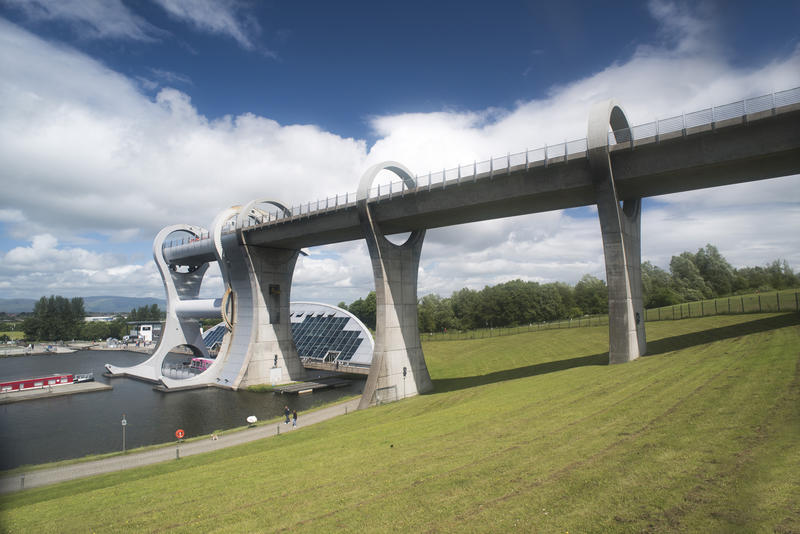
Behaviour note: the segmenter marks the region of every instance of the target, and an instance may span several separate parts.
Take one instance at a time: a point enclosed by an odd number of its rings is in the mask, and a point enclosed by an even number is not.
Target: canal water
[[[126,351],[80,351],[70,354],[55,354],[0,358],[0,380],[4,381],[57,374],[94,372],[95,380],[113,385],[113,390],[56,397],[0,405],[0,470],[26,465],[80,457],[91,454],[122,450],[122,414],[126,416],[125,442],[127,449],[175,440],[175,431],[180,428],[190,437],[245,425],[247,416],[255,415],[260,421],[282,415],[284,406],[297,410],[301,423],[304,411],[347,395],[359,394],[363,390],[364,380],[354,380],[351,386],[302,396],[224,390],[215,388],[166,393],[155,391],[151,384],[128,378],[109,379],[102,376],[105,362],[120,366],[132,366],[145,360],[147,355]]]

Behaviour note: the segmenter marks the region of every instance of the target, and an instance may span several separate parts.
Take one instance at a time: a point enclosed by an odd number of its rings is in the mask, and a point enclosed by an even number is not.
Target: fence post
[[[745,312],[744,307],[744,299],[742,295],[741,298],[741,313],[743,313]]]
[[[761,296],[762,295],[758,294],[758,299],[759,313],[763,312],[762,311]]]
[[[780,295],[779,291],[776,291],[776,299],[777,311],[779,312],[781,311],[780,304]]]
[[[728,310],[728,314],[732,313],[731,312],[731,306],[730,302],[731,300],[729,296],[727,300]]]

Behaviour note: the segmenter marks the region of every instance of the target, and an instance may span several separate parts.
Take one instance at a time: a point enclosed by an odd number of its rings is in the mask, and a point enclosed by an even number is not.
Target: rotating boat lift
[[[269,203],[288,214],[287,209],[279,203],[264,199],[252,201],[243,207],[231,207],[216,216],[210,232],[200,226],[172,225],[161,230],[153,242],[153,256],[165,286],[167,297],[166,319],[160,341],[151,357],[137,366],[123,367],[105,364],[108,374],[113,377],[127,376],[159,384],[167,391],[206,386],[217,386],[234,390],[256,384],[293,382],[305,379],[306,375],[293,343],[289,318],[289,298],[294,267],[301,250],[275,249],[249,246],[242,231],[248,219],[262,220],[268,215],[256,206]],[[187,346],[195,356],[209,357],[197,319],[221,317],[228,328],[216,359],[207,370],[189,379],[173,379],[162,375],[162,367],[170,351],[179,346]],[[198,299],[203,277],[212,261],[218,262],[226,289],[224,297],[215,299]],[[189,244],[197,244],[197,254],[181,258],[167,258],[165,244],[168,237],[177,232],[189,234]],[[209,240],[213,245],[210,255],[208,249]]]

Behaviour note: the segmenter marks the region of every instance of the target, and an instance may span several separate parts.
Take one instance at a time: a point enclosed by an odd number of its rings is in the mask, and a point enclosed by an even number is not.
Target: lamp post
[[[121,422],[122,430],[122,452],[125,453],[126,449],[126,431],[127,421],[125,415],[126,414],[123,414]]]

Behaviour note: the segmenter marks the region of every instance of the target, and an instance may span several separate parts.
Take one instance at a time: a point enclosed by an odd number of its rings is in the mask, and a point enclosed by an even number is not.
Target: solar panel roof
[[[332,362],[337,361],[360,365],[367,365],[371,364],[374,343],[371,333],[355,316],[340,308],[326,304],[309,302],[291,302],[290,307],[290,320],[293,338],[299,357]],[[223,322],[203,333],[204,344],[209,348],[220,342],[227,330]]]

